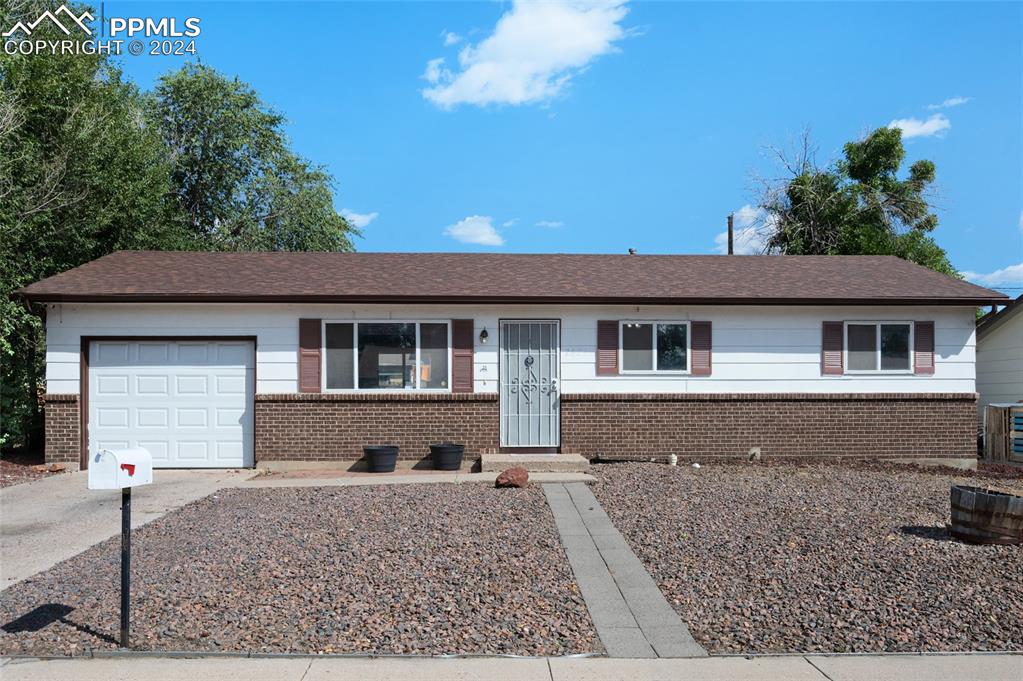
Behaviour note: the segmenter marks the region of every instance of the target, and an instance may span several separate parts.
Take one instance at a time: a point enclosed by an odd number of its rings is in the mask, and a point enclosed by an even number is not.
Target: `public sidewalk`
[[[0,677],[5,681],[191,681],[204,678],[225,681],[380,681],[398,679],[405,681],[870,681],[1019,681],[1023,676],[1023,654],[938,654],[934,655],[885,655],[722,657],[641,659],[580,658],[369,658],[301,657],[254,658],[238,657],[178,658],[144,656],[47,660],[0,658]]]

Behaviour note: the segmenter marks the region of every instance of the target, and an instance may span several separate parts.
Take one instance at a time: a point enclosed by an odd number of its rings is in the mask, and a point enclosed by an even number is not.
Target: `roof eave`
[[[729,297],[683,297],[675,296],[653,297],[519,296],[417,296],[367,295],[363,296],[319,294],[315,295],[236,295],[214,294],[84,294],[34,293],[22,290],[17,293],[29,301],[39,303],[309,303],[332,304],[348,303],[371,304],[542,304],[617,305],[828,305],[850,306],[854,305],[913,306],[980,306],[1009,301],[1008,296],[946,297],[823,298],[805,297],[801,298]]]
[[[976,328],[977,339],[985,337],[1008,321],[1010,319],[1023,312],[1023,294],[1010,302],[1005,308],[997,312],[990,313],[978,320]]]

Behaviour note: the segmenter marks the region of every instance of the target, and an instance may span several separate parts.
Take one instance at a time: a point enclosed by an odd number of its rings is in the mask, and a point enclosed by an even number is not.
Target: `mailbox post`
[[[120,639],[121,647],[129,648],[130,608],[130,578],[131,542],[131,487],[124,487],[121,491],[121,567]]]
[[[92,457],[88,471],[88,489],[121,489],[121,590],[120,643],[122,647],[129,647],[130,611],[131,505],[131,488],[152,483],[152,458],[148,451],[142,448],[120,450],[101,450]]]

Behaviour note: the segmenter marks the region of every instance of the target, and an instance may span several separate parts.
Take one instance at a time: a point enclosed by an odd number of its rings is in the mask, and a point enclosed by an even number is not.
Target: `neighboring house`
[[[1005,404],[1023,401],[1023,296],[1021,296],[997,313],[992,312],[977,321],[976,389],[979,395],[978,404],[978,417],[982,424],[984,408],[990,404]]]
[[[86,452],[104,447],[145,446],[161,467],[281,466],[285,462],[337,462],[359,459],[363,444],[398,444],[405,459],[422,460],[431,441],[462,441],[469,451],[572,452],[593,458],[746,457],[754,447],[765,457],[912,457],[971,458],[975,456],[975,308],[1008,300],[1000,294],[891,257],[578,255],[331,253],[202,253],[118,252],[22,289],[29,300],[47,304],[46,460],[86,464]]]

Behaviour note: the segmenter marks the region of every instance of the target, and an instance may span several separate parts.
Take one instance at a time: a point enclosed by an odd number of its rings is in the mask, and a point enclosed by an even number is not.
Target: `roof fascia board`
[[[341,303],[382,304],[570,304],[593,305],[796,305],[804,306],[815,305],[861,306],[866,305],[891,306],[922,305],[945,306],[980,306],[1007,301],[1007,297],[940,298],[928,297],[858,298],[739,298],[717,297],[710,298],[684,297],[567,297],[465,296],[400,296],[280,295],[265,296],[208,294],[171,295],[139,294],[43,294],[19,293],[28,301],[42,303],[302,303],[336,304]]]

